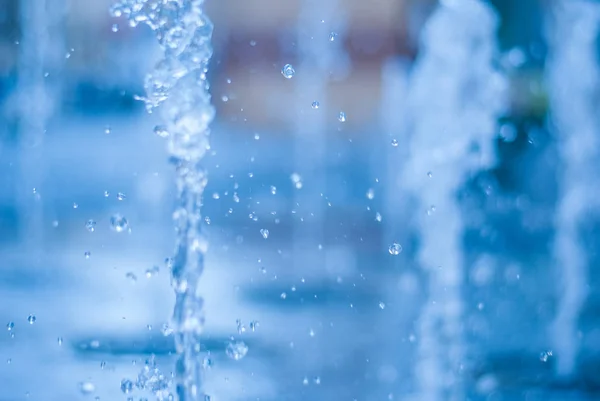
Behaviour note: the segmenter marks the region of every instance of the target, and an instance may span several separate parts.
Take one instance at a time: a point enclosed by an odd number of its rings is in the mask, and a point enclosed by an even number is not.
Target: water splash
[[[204,0],[121,0],[111,10],[114,16],[127,18],[132,26],[142,23],[146,24],[153,30],[164,53],[164,58],[157,63],[154,70],[147,76],[145,85],[147,110],[152,113],[159,105],[162,121],[161,130],[168,132],[168,150],[176,170],[178,194],[178,205],[174,213],[177,235],[176,251],[171,268],[172,285],[176,294],[176,302],[172,319],[172,326],[178,357],[175,369],[176,394],[183,401],[206,399],[201,389],[202,363],[200,338],[204,328],[203,300],[198,291],[198,283],[203,270],[207,243],[202,232],[201,206],[203,193],[207,180],[205,168],[201,164],[202,159],[209,147],[209,126],[215,114],[208,88],[206,73],[213,50],[211,44],[213,25],[203,11]]]
[[[588,293],[586,281],[587,258],[577,232],[590,206],[597,204],[597,193],[589,189],[597,182],[595,167],[600,156],[598,150],[599,142],[597,134],[599,127],[597,113],[600,70],[598,66],[596,41],[600,28],[600,4],[589,1],[559,1],[555,8],[552,28],[548,30],[550,53],[547,65],[546,78],[550,92],[551,118],[558,136],[560,157],[562,165],[559,171],[559,184],[561,191],[555,218],[556,231],[553,251],[556,262],[559,304],[553,327],[553,347],[556,359],[556,372],[559,377],[568,378],[574,373],[579,350],[578,326],[579,315]]]
[[[417,325],[418,335],[418,360],[416,368],[417,393],[415,398],[421,401],[459,400],[465,398],[461,376],[465,361],[465,344],[462,330],[463,308],[463,261],[461,241],[464,226],[457,199],[457,192],[471,170],[492,167],[496,159],[493,148],[497,119],[504,108],[505,78],[492,67],[493,58],[496,51],[494,34],[497,26],[497,17],[489,5],[480,0],[443,1],[425,25],[421,41],[421,50],[410,84],[408,98],[410,120],[408,132],[413,133],[408,145],[410,158],[407,162],[403,181],[416,198],[418,210],[417,222],[420,230],[420,248],[417,255],[419,263],[428,273],[428,296]],[[435,180],[428,178],[429,171],[435,175]],[[435,204],[436,213],[427,212]]]

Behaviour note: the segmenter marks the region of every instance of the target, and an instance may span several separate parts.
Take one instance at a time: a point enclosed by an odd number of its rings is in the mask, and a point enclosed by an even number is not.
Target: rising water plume
[[[408,92],[409,122],[408,130],[411,134],[408,153],[410,157],[405,168],[404,184],[417,200],[417,222],[420,238],[417,260],[428,275],[427,298],[417,325],[417,352],[415,401],[448,401],[465,399],[462,375],[465,367],[464,308],[462,298],[464,275],[464,262],[462,240],[464,228],[457,193],[470,172],[491,167],[495,164],[494,141],[498,117],[504,111],[506,80],[492,65],[496,51],[495,34],[498,18],[488,3],[476,0],[446,1],[440,4],[425,25],[421,38],[421,52],[415,65]]]
[[[178,358],[175,369],[176,393],[179,401],[204,400],[209,398],[201,391],[202,362],[200,341],[204,325],[203,300],[199,292],[198,285],[203,270],[207,242],[202,232],[201,208],[203,191],[207,183],[206,171],[201,162],[209,146],[209,126],[215,114],[211,99],[206,75],[209,61],[213,52],[211,41],[213,26],[203,10],[204,0],[121,0],[112,9],[112,14],[117,17],[124,16],[133,27],[140,23],[147,24],[154,32],[164,55],[145,80],[147,110],[151,112],[158,108],[164,125],[155,128],[168,138],[168,148],[170,159],[176,170],[176,182],[178,190],[178,204],[174,213],[177,235],[176,251],[171,266],[171,279],[176,298],[172,321]]]
[[[597,180],[596,166],[600,156],[598,132],[599,128],[598,105],[600,70],[598,65],[597,40],[600,28],[600,4],[582,0],[557,1],[548,35],[550,53],[546,68],[546,78],[550,93],[551,120],[557,136],[561,166],[558,177],[560,192],[555,218],[556,231],[553,252],[556,264],[558,305],[552,332],[553,355],[556,359],[556,373],[562,379],[571,379],[575,371],[579,352],[578,323],[581,309],[588,295],[587,274],[588,259],[579,234],[582,222],[591,205],[597,205],[598,192],[591,189]]]

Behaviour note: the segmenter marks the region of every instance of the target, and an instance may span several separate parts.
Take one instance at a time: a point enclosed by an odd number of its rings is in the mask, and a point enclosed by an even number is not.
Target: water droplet
[[[402,246],[399,243],[395,242],[389,246],[389,250],[388,248],[390,254],[396,256],[400,254],[402,250]]]
[[[317,100],[313,101],[311,105],[312,109],[319,109],[320,105],[320,104]]]
[[[432,172],[428,172],[427,174],[428,178],[432,178]]]
[[[150,278],[158,274],[160,270],[158,266],[153,266],[153,267],[146,270],[145,273],[146,277],[149,278]]]
[[[97,225],[96,221],[90,219],[90,220],[87,221],[85,226],[89,232],[93,232],[95,231],[96,223]]]
[[[104,195],[105,197],[109,197],[110,195],[109,191],[104,191]]]
[[[309,335],[310,337],[314,337],[315,335],[315,333],[313,329],[310,329],[309,331]]]
[[[158,136],[162,138],[166,138],[170,135],[166,127],[162,125],[158,125],[154,127],[154,133]]]
[[[334,32],[330,32],[329,37],[329,41],[333,42],[337,38],[338,34]]]
[[[375,216],[375,220],[378,222],[381,222],[382,220],[382,216],[378,211]]]
[[[291,79],[295,75],[295,71],[294,67],[290,64],[286,64],[282,69],[281,72],[283,76],[287,79]]]
[[[259,322],[257,321],[252,321],[248,324],[253,333],[254,332],[256,331],[259,325]]]
[[[95,386],[93,383],[89,382],[83,382],[79,383],[79,389],[82,394],[90,394],[94,392],[95,390]]]
[[[132,272],[127,272],[126,274],[126,278],[130,280],[133,284],[134,283],[137,281],[137,276]]]
[[[85,251],[84,254],[85,259],[89,259],[91,256],[91,252],[89,251]]]
[[[37,321],[35,320],[37,320],[35,315],[29,315],[27,319],[27,320],[31,326],[32,325]]]
[[[223,95],[221,99],[223,102],[228,102],[229,98],[228,96],[224,95]]]
[[[549,351],[544,351],[540,353],[540,361],[545,362],[547,362],[549,358],[550,357],[552,356],[552,352],[551,350]]]
[[[122,232],[126,230],[129,227],[128,222],[126,218],[119,214],[116,214],[110,217],[110,224],[112,229],[117,232]]]
[[[308,377],[304,377],[303,382],[302,381],[303,385],[307,386],[309,383]]]
[[[248,351],[248,346],[242,341],[238,341],[234,342],[229,342],[226,348],[226,352],[227,356],[234,360],[238,361],[242,359],[247,355]]]
[[[63,338],[62,337],[58,337],[57,340],[59,346],[62,346],[63,342]]]
[[[12,331],[14,328],[14,322],[8,322],[6,326],[8,331]]]
[[[129,394],[133,389],[133,383],[132,381],[127,379],[122,379],[120,387],[122,392],[126,394]]]
[[[113,24],[112,27],[112,32],[116,32],[114,33],[118,32],[119,28],[118,24]]]
[[[373,189],[371,188],[369,188],[366,194],[366,195],[369,200],[373,200],[375,196],[375,193]]]
[[[394,138],[394,139],[391,140],[391,144],[393,147],[397,147],[399,144],[398,140]]]
[[[267,229],[261,229],[260,232],[262,236],[264,239],[268,239],[269,235],[269,230]]]
[[[297,189],[301,189],[303,185],[301,176],[297,173],[293,173],[290,177],[296,188]]]
[[[125,194],[121,192],[120,191],[117,195],[117,200],[122,201],[126,199],[126,194]]]
[[[436,211],[436,209],[435,205],[431,205],[428,209],[427,211],[427,215],[430,216]]]
[[[255,40],[251,40],[249,43],[251,47],[252,45],[252,47],[256,46],[257,42]]]
[[[341,122],[346,122],[347,118],[346,113],[342,111],[341,111],[338,116],[338,121]]]
[[[220,199],[220,195],[219,194],[215,192],[214,194],[213,192],[212,198],[216,200]]]
[[[280,298],[285,300],[287,298],[287,294],[284,292],[283,291],[280,295]]]
[[[385,310],[385,306],[386,306],[384,302],[379,302],[379,308],[383,310],[384,308]]]
[[[254,139],[257,140],[261,139],[260,138],[260,135],[257,133],[254,134]]]
[[[321,382],[321,380],[319,376],[315,376],[313,380],[314,384],[319,385]]]
[[[161,330],[162,334],[166,337],[172,334],[173,333],[173,329],[166,323],[165,322],[162,326]]]
[[[78,204],[77,203],[73,203],[73,208],[76,209],[78,208]]]
[[[240,201],[240,199],[237,193],[235,192],[232,197],[234,202],[237,203],[241,202]]]
[[[276,195],[277,191],[277,188],[274,186],[270,186],[270,191],[272,195]]]
[[[112,130],[110,126],[106,126],[104,131],[106,135],[107,134],[109,134],[113,131]]]

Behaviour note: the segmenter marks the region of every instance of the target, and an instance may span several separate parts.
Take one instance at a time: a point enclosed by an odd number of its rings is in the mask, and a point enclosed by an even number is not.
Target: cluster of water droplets
[[[200,338],[204,326],[203,301],[197,289],[203,266],[207,243],[201,232],[202,219],[201,214],[202,195],[207,182],[205,169],[199,164],[209,147],[209,127],[215,112],[211,102],[206,75],[209,61],[212,55],[211,41],[213,26],[203,10],[203,0],[121,0],[110,9],[114,16],[127,18],[131,26],[146,24],[154,31],[164,56],[147,77],[145,83],[146,95],[143,99],[149,112],[153,112],[159,105],[163,124],[153,130],[161,136],[168,138],[168,149],[177,173],[178,205],[173,216],[176,224],[177,238],[176,251],[171,268],[172,284],[176,294],[176,303],[173,315],[172,324],[178,358],[175,370],[176,393],[179,400],[205,399],[200,388],[202,365]]]

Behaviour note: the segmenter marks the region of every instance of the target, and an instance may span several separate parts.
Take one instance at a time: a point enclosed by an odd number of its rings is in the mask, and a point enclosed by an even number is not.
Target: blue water
[[[304,259],[292,253],[293,197],[291,143],[276,133],[262,132],[258,141],[251,132],[237,132],[224,125],[216,125],[212,140],[215,155],[206,158],[210,176],[205,203],[210,245],[203,285],[207,315],[206,343],[213,364],[206,377],[206,390],[218,400],[347,400],[401,399],[411,391],[416,342],[414,324],[422,302],[423,277],[411,262],[417,245],[408,228],[401,255],[391,256],[387,250],[390,244],[381,241],[386,216],[378,223],[375,219],[386,191],[384,163],[372,162],[359,145],[373,140],[354,132],[352,144],[345,137],[329,141],[326,221],[317,222],[325,227],[324,263],[314,264],[309,260],[295,271],[291,262]],[[0,322],[15,325],[0,336],[0,383],[3,400],[126,399],[119,386],[123,377],[135,380],[145,360],[154,354],[160,370],[169,373],[174,363],[172,339],[160,332],[171,313],[173,298],[164,259],[172,254],[173,236],[170,212],[173,201],[172,174],[164,155],[164,139],[152,136],[153,121],[143,114],[129,116],[73,117],[57,122],[49,132],[43,153],[45,184],[39,189],[44,209],[43,246],[38,255],[25,245],[27,237],[14,217],[25,212],[3,195],[3,222],[0,262]],[[599,298],[594,290],[582,316],[583,354],[578,382],[562,384],[551,379],[552,356],[544,363],[539,357],[550,345],[546,329],[553,316],[555,297],[543,239],[549,235],[546,227],[524,230],[514,226],[525,207],[496,192],[481,201],[473,189],[466,192],[469,205],[487,216],[487,225],[501,241],[472,233],[464,237],[469,257],[466,323],[470,346],[466,377],[471,400],[591,400],[600,398],[597,316]],[[228,358],[224,352],[231,335],[249,345],[248,355],[238,362]],[[109,217],[116,212],[127,217],[132,231],[119,233],[110,229]],[[8,185],[12,166],[2,159],[2,185]],[[84,227],[90,218],[98,222],[93,234]],[[144,272],[156,265],[161,270],[148,279]],[[238,335],[236,319],[244,324],[247,331]],[[370,187],[376,192],[373,201],[365,195]],[[254,332],[249,327],[251,320],[260,322]],[[26,322],[29,315],[37,317],[34,325]],[[123,201],[117,199],[118,191],[127,195]],[[270,230],[266,240],[259,230]],[[593,274],[590,286],[599,281]],[[136,391],[135,399],[147,395]]]

